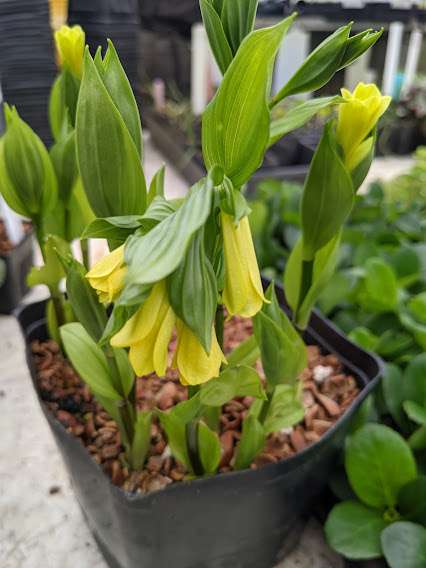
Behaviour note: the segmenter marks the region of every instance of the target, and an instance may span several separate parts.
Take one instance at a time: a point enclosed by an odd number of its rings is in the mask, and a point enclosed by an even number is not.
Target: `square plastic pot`
[[[5,264],[5,279],[3,283],[0,287],[0,313],[5,314],[10,314],[18,305],[24,296],[28,291],[28,287],[26,283],[26,277],[33,264],[33,251],[32,232],[29,232],[18,245],[13,248],[8,254],[0,255],[0,257]]]
[[[323,351],[337,354],[348,372],[355,377],[361,390],[353,404],[331,429],[317,442],[291,458],[254,470],[239,471],[172,485],[163,490],[145,495],[127,493],[116,487],[93,460],[80,441],[68,433],[46,408],[40,399],[41,406],[64,459],[78,499],[94,537],[111,568],[272,568],[295,546],[304,523],[305,517],[325,487],[354,415],[359,407],[378,382],[381,371],[380,361],[348,340],[329,322],[315,313],[306,335],[307,341],[320,346]],[[44,301],[20,309],[17,315],[26,343],[27,360],[36,390],[36,375],[30,347],[31,340],[48,338],[44,319]],[[280,301],[284,305],[283,291],[276,288]]]

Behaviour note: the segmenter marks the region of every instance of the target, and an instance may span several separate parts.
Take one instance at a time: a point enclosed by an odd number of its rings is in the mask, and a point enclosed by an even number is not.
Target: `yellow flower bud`
[[[89,280],[90,284],[98,293],[100,301],[106,303],[112,302],[120,293],[124,285],[124,279],[127,269],[124,263],[124,244],[104,257],[86,274],[86,278]]]
[[[54,35],[61,67],[68,69],[72,74],[78,78],[81,78],[83,59],[85,44],[85,34],[82,28],[77,25],[71,27],[63,25]]]
[[[247,216],[241,219],[236,228],[233,217],[221,211],[221,219],[225,259],[225,284],[223,294],[223,300],[228,312],[229,316],[238,315],[249,318],[254,316],[262,307],[265,300],[250,228]]]
[[[144,376],[154,372],[159,376],[164,376],[168,365],[168,347],[175,323],[176,317],[169,303],[167,293],[165,281],[156,283],[146,301],[117,334],[112,337],[111,342],[112,347],[129,347],[129,359],[135,372],[139,376]]]
[[[210,353],[207,354],[200,342],[194,334],[182,321],[178,320],[178,343],[174,361],[174,365],[178,368],[181,382],[184,385],[197,385],[202,384],[219,375],[221,364],[226,363],[226,359],[218,343],[214,327],[212,330],[212,339]]]
[[[346,89],[341,89],[341,93],[346,102],[339,105],[339,111],[336,135],[337,140],[342,147],[344,155],[344,163],[351,172],[370,152],[373,142],[373,138],[368,136],[376,125],[380,117],[384,114],[390,103],[392,97],[386,96],[382,96],[376,85],[372,84],[365,84],[360,82],[352,93]]]

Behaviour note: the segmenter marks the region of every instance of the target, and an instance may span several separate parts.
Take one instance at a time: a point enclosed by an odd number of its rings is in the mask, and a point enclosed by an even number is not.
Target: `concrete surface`
[[[0,568],[107,568],[88,530],[76,501],[60,456],[48,427],[42,415],[32,388],[24,357],[24,346],[16,321],[11,317],[0,317],[0,537]],[[308,526],[297,550],[281,564],[281,568],[342,568],[342,562],[324,543],[321,529],[313,520]],[[148,142],[146,149],[146,170],[148,180],[162,163],[162,159]],[[172,169],[168,168],[166,182],[175,197],[185,191],[186,184]],[[383,172],[388,175],[390,170],[399,174],[401,162],[385,160],[385,163],[376,162],[372,175],[373,179]],[[45,293],[43,288],[33,291],[28,300],[40,299]],[[99,256],[104,251],[99,241],[94,251],[94,256]],[[49,494],[53,487],[57,490],[54,494]],[[402,168],[408,167],[404,161]]]

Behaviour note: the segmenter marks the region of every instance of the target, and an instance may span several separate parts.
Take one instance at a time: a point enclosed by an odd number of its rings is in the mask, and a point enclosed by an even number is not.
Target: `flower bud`
[[[85,34],[82,28],[78,25],[71,27],[63,25],[54,35],[61,67],[67,69],[77,78],[81,78],[82,74],[82,68],[85,43]]]

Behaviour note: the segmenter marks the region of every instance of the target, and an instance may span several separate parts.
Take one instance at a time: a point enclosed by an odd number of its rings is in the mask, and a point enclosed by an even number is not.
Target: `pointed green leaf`
[[[165,174],[165,166],[164,163],[158,171],[157,171],[152,180],[150,186],[147,199],[149,205],[153,201],[155,197],[159,197],[164,198],[165,196],[164,192]]]
[[[248,415],[243,421],[241,437],[237,448],[234,469],[236,470],[247,469],[264,447],[266,440],[266,435],[263,426],[256,417],[252,415]]]
[[[217,471],[221,458],[221,447],[218,435],[214,432],[201,420],[198,425],[198,444],[200,460],[205,474],[213,474]]]
[[[304,407],[299,396],[299,385],[293,386],[283,384],[279,384],[274,389],[271,402],[263,425],[266,435],[291,427],[303,420],[305,413]]]
[[[131,449],[131,460],[133,469],[136,470],[142,469],[146,459],[150,446],[152,413],[148,412],[139,412],[134,427],[134,437]]]
[[[157,411],[160,422],[166,434],[171,451],[174,458],[186,467],[188,471],[192,472],[192,466],[189,455],[186,438],[186,430],[185,423],[180,420],[170,412]]]
[[[224,0],[221,12],[221,19],[226,37],[234,55],[237,53],[240,45],[244,39],[253,29],[257,10],[258,0]]]
[[[218,13],[215,8],[212,0],[200,0],[200,7],[203,21],[207,34],[211,48],[217,63],[223,75],[224,75],[232,61],[233,55],[223,28],[223,25],[220,16],[220,12]]]
[[[253,368],[244,366],[238,366],[233,368],[228,368],[220,374],[220,376],[203,385],[200,391],[200,399],[201,403],[207,406],[222,406],[234,398],[249,396],[265,400],[266,396],[259,376]]]
[[[241,343],[229,354],[227,356],[228,367],[234,367],[239,365],[250,366],[254,365],[254,364],[260,356],[260,350],[254,335],[253,335]]]

